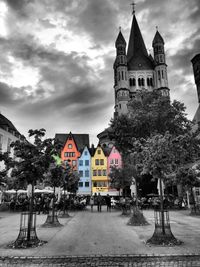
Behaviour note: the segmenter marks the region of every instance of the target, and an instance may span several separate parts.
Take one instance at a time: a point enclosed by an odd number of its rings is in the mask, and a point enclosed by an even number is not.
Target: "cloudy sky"
[[[96,135],[107,127],[114,110],[113,71],[113,64],[115,57],[115,49],[114,45],[120,26],[127,42],[128,42],[132,16],[131,0],[0,0],[0,112],[11,120],[18,130],[26,136],[29,129],[37,129],[42,127],[46,129],[48,137],[52,137],[57,133],[89,133],[91,142],[97,143]],[[192,68],[190,60],[196,53],[200,53],[200,0],[136,0],[136,15],[147,49],[152,52],[152,42],[157,26],[165,41],[165,45],[168,68],[168,76],[171,93],[171,98],[184,102],[187,108],[188,117],[192,120],[198,104],[196,88],[194,81]]]

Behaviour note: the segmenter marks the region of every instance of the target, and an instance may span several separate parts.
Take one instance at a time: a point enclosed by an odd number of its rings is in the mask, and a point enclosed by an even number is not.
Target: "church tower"
[[[129,40],[127,56],[128,68],[129,80],[130,94],[130,98],[136,97],[135,96],[136,92],[139,91],[145,90],[150,91],[152,91],[154,87],[153,78],[154,80],[154,62],[153,58],[149,55],[148,55],[146,47],[139,27],[137,21],[135,14],[135,10],[133,8],[133,13],[132,11],[133,16],[130,35]]]
[[[165,58],[164,41],[158,30],[157,30],[154,38],[152,44],[153,49],[154,53],[155,67],[155,76],[154,80],[155,84],[155,88],[159,90],[163,96],[169,96],[168,80],[167,75],[167,66]]]
[[[116,57],[113,68],[114,68],[114,80],[115,100],[115,116],[117,115],[126,114],[128,110],[127,109],[127,105],[130,98],[129,97],[128,76],[127,67],[126,46],[126,42],[122,34],[120,29],[118,36],[115,43],[116,51]]]
[[[127,52],[126,51],[126,42],[122,34],[121,29],[120,30],[115,43],[116,53],[115,61],[113,66],[114,72],[114,85],[115,107],[114,117],[129,113],[128,112],[128,102],[132,99],[137,97],[139,92],[145,91],[149,92],[158,91],[164,96],[169,97],[169,91],[167,73],[167,66],[165,57],[164,42],[163,38],[157,30],[152,43],[154,54],[153,56],[148,54],[140,29],[136,18],[134,4],[133,2],[132,21]],[[110,128],[107,128],[98,135],[100,145],[109,146],[113,146],[113,140],[110,140],[109,135]],[[200,99],[200,87],[199,89],[199,101]]]
[[[135,14],[134,3],[133,6],[133,10],[132,15],[133,15],[127,53],[126,55],[126,42],[121,32],[121,28],[115,43],[116,51],[116,58],[114,64],[114,82],[115,104],[115,116],[128,113],[128,104],[129,100],[137,96],[137,92],[146,91],[152,92],[150,91],[158,90],[164,96],[169,97],[169,92],[167,72],[167,66],[165,56],[164,41],[158,30],[157,30],[152,43],[154,54],[154,58],[148,54],[140,29],[136,18]]]
[[[193,66],[194,77],[196,86],[197,87],[198,101],[200,103],[200,58],[200,54],[198,54],[194,56],[191,61]],[[197,110],[193,120],[197,123],[199,123],[200,121],[200,104],[199,105],[199,106]]]

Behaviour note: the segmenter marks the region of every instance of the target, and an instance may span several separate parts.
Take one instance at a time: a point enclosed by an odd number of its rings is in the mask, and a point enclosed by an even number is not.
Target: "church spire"
[[[148,54],[142,35],[139,27],[137,21],[135,14],[135,3],[133,3],[133,17],[132,22],[130,35],[129,39],[127,57],[128,65],[128,69],[130,70],[134,70],[138,69],[138,65],[140,69],[153,69],[152,63],[150,59],[149,58]]]

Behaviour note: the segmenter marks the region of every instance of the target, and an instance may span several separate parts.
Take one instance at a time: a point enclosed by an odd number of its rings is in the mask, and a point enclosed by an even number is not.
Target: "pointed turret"
[[[126,46],[126,42],[121,32],[121,28],[120,27],[118,36],[115,43],[116,51],[116,57],[115,62],[113,67],[114,69],[114,79],[115,99],[115,116],[118,115],[122,114],[127,113],[127,104],[129,100],[129,96],[128,75],[127,65]]]
[[[157,30],[152,43],[153,48],[154,52],[154,58],[156,66],[155,67],[155,84],[157,89],[165,96],[169,96],[168,80],[167,73],[167,66],[165,58],[164,41],[158,30]]]
[[[126,42],[121,32],[121,28],[118,35],[118,36],[116,40],[115,45],[116,49],[119,45],[125,45],[126,47]]]
[[[164,41],[162,37],[158,31],[159,30],[157,30],[152,43],[152,46],[154,46],[154,44],[158,44],[159,43],[164,45]]]

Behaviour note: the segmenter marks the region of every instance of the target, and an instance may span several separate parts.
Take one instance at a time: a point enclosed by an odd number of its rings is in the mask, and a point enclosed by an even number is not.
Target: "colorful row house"
[[[86,146],[82,152],[82,153],[79,159],[78,160],[78,169],[80,178],[79,185],[78,193],[84,195],[91,195],[91,157],[90,152],[87,146]]]
[[[92,193],[97,193],[108,192],[109,190],[109,179],[107,169],[107,156],[104,150],[99,146],[98,146],[92,158],[92,166],[91,164],[92,172]]]
[[[55,138],[59,140],[63,144],[63,148],[61,152],[61,158],[63,162],[70,165],[73,171],[78,171],[80,179],[79,182],[78,194],[83,195],[90,195],[96,193],[100,193],[103,195],[109,194],[112,195],[117,195],[118,193],[115,189],[111,189],[110,185],[110,181],[109,174],[113,166],[120,168],[122,165],[122,161],[121,156],[117,149],[113,146],[112,148],[103,148],[99,145],[95,150],[94,147],[89,148],[89,134],[72,134],[71,132],[68,134],[56,134]]]

